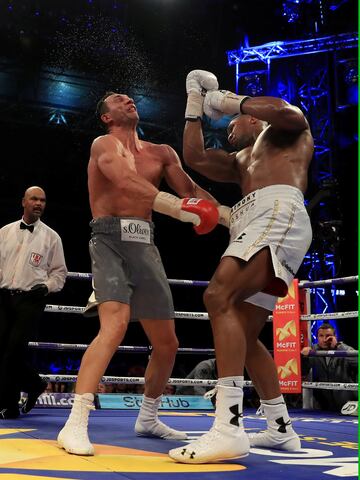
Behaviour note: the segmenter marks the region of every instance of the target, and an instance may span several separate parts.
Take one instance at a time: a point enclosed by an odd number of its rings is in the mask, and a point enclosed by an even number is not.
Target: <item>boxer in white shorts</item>
[[[226,213],[230,230],[230,242],[204,294],[204,302],[210,318],[214,339],[218,376],[215,421],[209,432],[184,447],[173,449],[168,453],[174,460],[185,463],[205,463],[247,456],[251,446],[293,451],[301,448],[300,439],[293,429],[279,385],[276,366],[271,355],[259,340],[259,335],[277,300],[285,295],[310,245],[312,236],[310,221],[304,206],[303,194],[307,187],[307,172],[313,153],[313,140],[308,123],[300,109],[279,98],[265,96],[253,98],[219,90],[211,91],[207,86],[213,74],[198,69],[189,73],[186,83],[188,96],[183,144],[184,162],[196,171],[214,181],[235,183],[241,188],[242,200]],[[247,435],[242,423],[244,370],[245,366],[261,399],[261,408],[266,416],[267,426],[265,432]],[[203,113],[216,120],[225,115],[236,115],[230,122],[228,128],[228,141],[236,151],[231,153],[221,149],[205,149],[201,123]]]
[[[275,185],[262,188],[246,196],[231,209],[230,224],[230,243],[222,257],[235,257],[247,261],[263,248],[269,247],[275,278],[272,283],[272,288],[278,288],[277,295],[272,295],[263,291],[248,297],[244,301],[271,311],[273,310],[279,296],[286,296],[287,290],[302,262],[311,242],[312,236],[310,221],[304,205],[303,193],[299,189],[286,185]]]

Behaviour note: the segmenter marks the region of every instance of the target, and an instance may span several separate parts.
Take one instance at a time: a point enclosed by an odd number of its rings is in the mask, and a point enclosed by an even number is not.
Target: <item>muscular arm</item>
[[[235,162],[236,152],[230,154],[221,149],[205,149],[201,122],[199,121],[186,122],[183,139],[183,154],[185,163],[194,170],[212,180],[220,182],[233,182],[237,183],[236,179],[240,177],[236,169]]]
[[[209,200],[218,205],[220,204],[212,195],[203,189],[192,180],[191,178],[183,169],[179,158],[175,151],[170,146],[164,146],[166,149],[166,159],[164,167],[164,176],[167,183],[180,197],[195,197]]]
[[[141,176],[136,171],[134,166],[132,169],[133,158],[129,153],[122,149],[122,145],[120,141],[109,136],[104,136],[96,139],[91,148],[91,158],[93,158],[102,174],[117,188],[122,192],[131,191],[133,195],[139,195],[139,198],[153,200],[158,192],[158,189],[147,180]]]
[[[260,97],[252,97],[243,102],[241,109],[242,113],[250,115],[260,120],[266,121],[277,129],[287,131],[301,131],[309,128],[308,122],[300,109],[279,98],[273,97],[264,96]]]

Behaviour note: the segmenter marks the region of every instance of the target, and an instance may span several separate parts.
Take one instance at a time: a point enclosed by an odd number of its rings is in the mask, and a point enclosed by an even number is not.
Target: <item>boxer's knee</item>
[[[111,348],[116,348],[121,342],[126,332],[128,326],[129,320],[129,316],[126,310],[123,309],[120,304],[116,305],[114,301],[114,304],[100,310],[100,328],[98,336],[101,342],[105,343]]]
[[[210,284],[204,293],[203,298],[204,303],[207,311],[210,317],[211,318],[219,314],[228,310],[231,306],[231,300],[228,294],[224,288],[217,284]]]
[[[116,326],[108,327],[102,327],[99,332],[98,335],[99,342],[104,345],[104,347],[114,352],[122,341],[126,332],[127,324],[124,323]]]
[[[152,347],[153,353],[157,354],[155,355],[160,355],[165,358],[172,359],[176,356],[179,346],[179,342],[175,334],[167,338],[167,339],[160,342],[153,342]]]

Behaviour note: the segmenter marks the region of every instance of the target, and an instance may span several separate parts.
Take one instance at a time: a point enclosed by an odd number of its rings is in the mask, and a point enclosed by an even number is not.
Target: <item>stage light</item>
[[[282,5],[283,9],[283,13],[282,14],[286,19],[288,23],[294,23],[298,21],[300,16],[300,0],[285,0]]]
[[[244,84],[244,90],[243,90],[246,95],[252,96],[256,96],[263,95],[264,93],[264,88],[262,84],[260,75],[251,75],[247,76],[244,76],[243,80]]]
[[[67,125],[67,121],[64,115],[64,114],[59,111],[54,111],[50,114],[48,122],[49,124],[62,125]]]

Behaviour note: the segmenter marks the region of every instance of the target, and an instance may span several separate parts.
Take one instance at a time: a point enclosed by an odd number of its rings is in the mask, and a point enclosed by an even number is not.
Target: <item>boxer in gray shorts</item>
[[[87,173],[90,208],[92,216],[92,237],[90,241],[94,291],[85,310],[95,306],[99,319],[99,331],[83,355],[76,383],[74,402],[68,420],[58,435],[58,445],[70,453],[81,455],[95,455],[95,450],[88,437],[88,419],[98,385],[118,347],[122,343],[130,320],[136,318],[141,325],[152,348],[144,376],[145,384],[141,407],[134,428],[137,435],[156,437],[168,440],[183,440],[187,438],[186,432],[176,430],[160,421],[158,416],[162,395],[172,372],[179,343],[175,332],[174,311],[169,287],[159,253],[153,242],[152,210],[195,225],[198,233],[206,233],[215,227],[220,220],[218,203],[211,195],[196,184],[183,169],[179,157],[168,144],[159,145],[139,139],[137,134],[138,114],[134,101],[125,94],[108,92],[98,101],[97,114],[109,133],[98,137],[92,143]],[[158,189],[163,179],[180,198]]]
[[[154,224],[138,218],[124,218],[108,216],[91,221],[92,235],[89,245],[90,254],[92,261],[93,285],[96,304],[108,301],[117,301],[130,305],[131,319],[139,319],[154,318],[168,320],[175,317],[172,297],[168,282],[158,250],[153,241]]]

